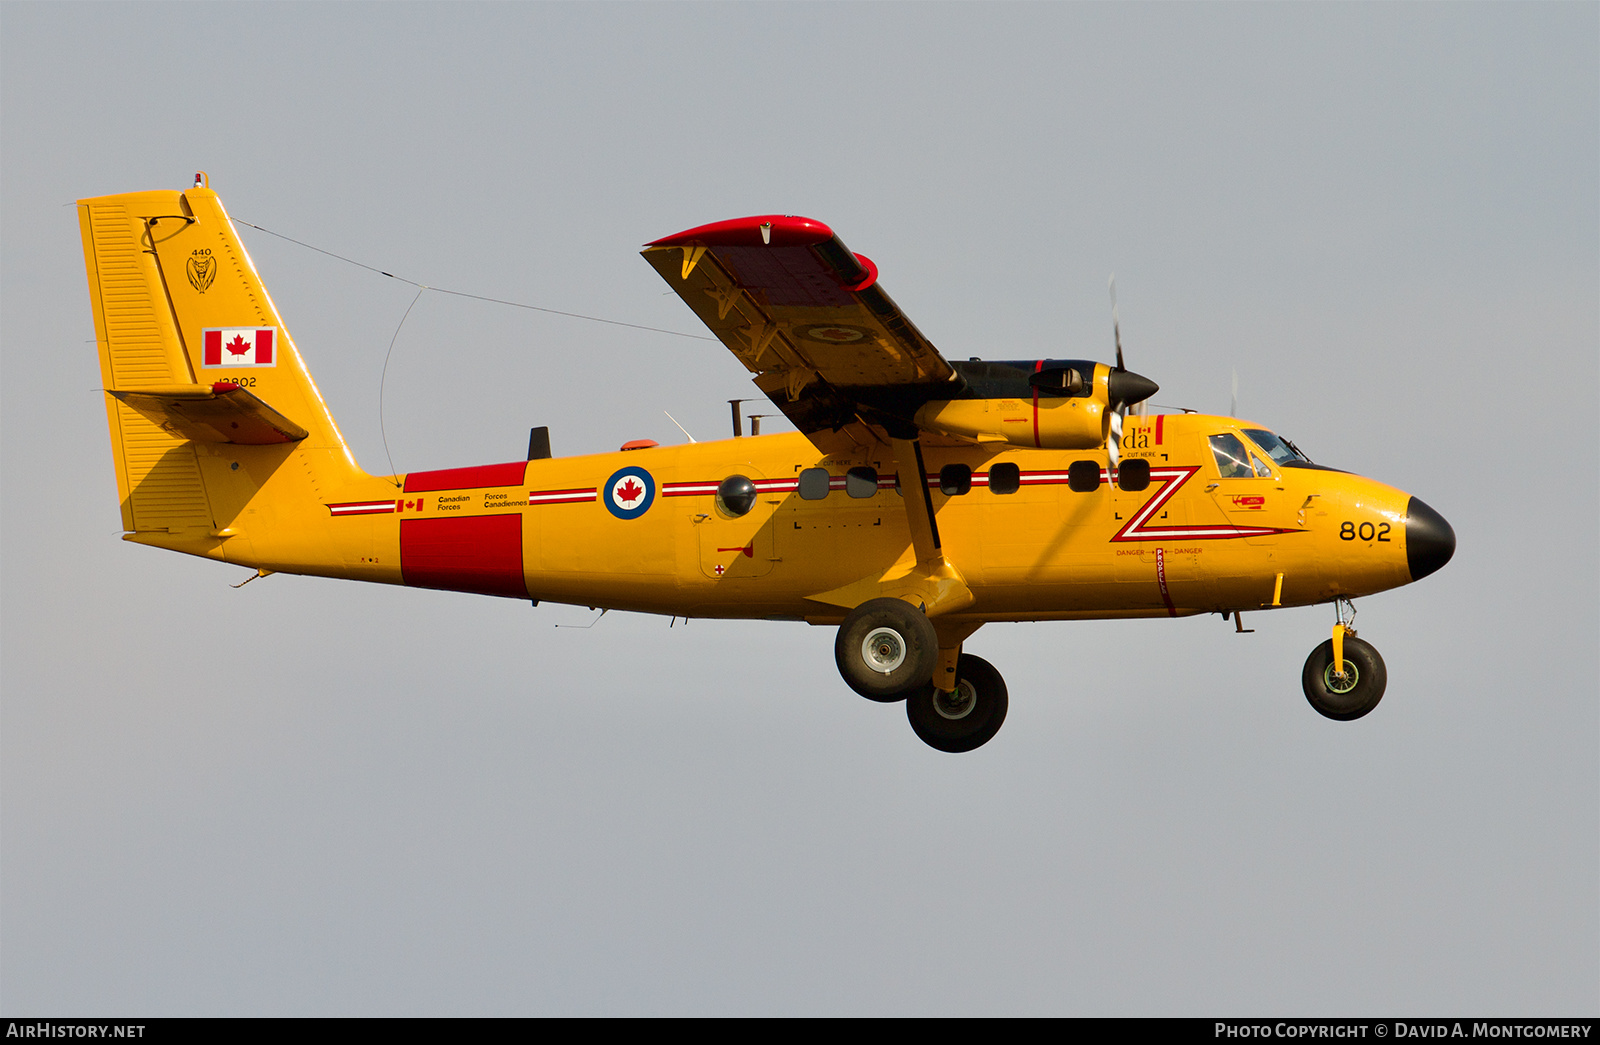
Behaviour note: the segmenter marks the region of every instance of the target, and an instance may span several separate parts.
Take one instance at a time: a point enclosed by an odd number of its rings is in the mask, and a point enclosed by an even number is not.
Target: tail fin
[[[224,559],[222,543],[239,531],[230,529],[270,485],[285,494],[310,493],[363,478],[220,201],[201,174],[188,192],[156,191],[79,200],[79,215],[124,526],[130,539]],[[304,468],[280,467],[295,455],[303,459]]]

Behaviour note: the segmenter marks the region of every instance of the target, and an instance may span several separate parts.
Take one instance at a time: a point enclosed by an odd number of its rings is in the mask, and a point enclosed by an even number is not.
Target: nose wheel
[[[1377,649],[1348,633],[1342,637],[1342,672],[1336,659],[1334,640],[1326,640],[1310,654],[1303,669],[1302,682],[1305,694],[1313,709],[1330,719],[1349,721],[1363,717],[1377,706],[1386,689],[1386,667]]]
[[[1345,721],[1361,718],[1375,708],[1384,694],[1387,678],[1384,662],[1374,647],[1357,638],[1353,625],[1356,612],[1352,600],[1342,597],[1334,601],[1336,616],[1331,638],[1316,648],[1307,659],[1302,675],[1303,690],[1313,708],[1328,718]]]

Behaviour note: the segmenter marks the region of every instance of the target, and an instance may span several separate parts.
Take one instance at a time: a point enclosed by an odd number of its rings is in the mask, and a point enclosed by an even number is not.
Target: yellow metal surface
[[[107,392],[151,396],[237,380],[262,405],[306,434],[298,441],[249,446],[185,437],[108,394],[108,423],[127,539],[270,571],[443,587],[533,599],[686,616],[839,620],[853,606],[887,594],[924,607],[941,628],[941,663],[954,660],[964,636],[985,621],[1171,616],[1318,603],[1373,593],[1409,582],[1404,533],[1408,494],[1358,475],[1313,468],[1271,468],[1265,476],[1223,479],[1206,440],[1251,426],[1234,418],[1189,414],[1126,418],[1121,460],[1149,462],[1149,486],[1124,490],[1104,481],[1103,418],[1094,399],[1054,400],[1050,409],[1084,415],[1048,429],[1084,443],[1037,449],[988,423],[962,422],[968,441],[923,439],[920,468],[908,439],[888,440],[870,424],[841,427],[826,451],[798,432],[530,462],[498,471],[374,477],[358,468],[215,192],[200,188],[81,200],[79,209],[103,378]],[[923,379],[939,369],[916,354],[847,361],[842,350],[806,347],[726,284],[714,257],[666,247],[650,259],[674,283],[701,281],[686,298],[749,367],[794,376],[825,366],[893,368]],[[272,365],[209,365],[205,331],[272,330]],[[735,474],[757,485],[754,507],[736,516],[719,504],[715,486]],[[941,493],[938,475],[947,464],[972,470],[968,493]],[[1087,461],[1103,478],[1092,491],[1068,487],[1068,470]],[[1007,493],[989,484],[1013,468],[1021,480]],[[955,417],[949,402],[932,414]]]

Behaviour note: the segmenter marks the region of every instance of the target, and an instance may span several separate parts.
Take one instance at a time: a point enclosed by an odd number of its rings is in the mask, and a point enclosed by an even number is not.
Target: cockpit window
[[[1278,465],[1296,461],[1304,461],[1309,460],[1291,444],[1270,431],[1258,429],[1244,429],[1247,436]]]
[[[1215,457],[1219,473],[1222,478],[1250,478],[1255,475],[1250,462],[1250,456],[1239,438],[1230,432],[1209,437],[1210,445]]]

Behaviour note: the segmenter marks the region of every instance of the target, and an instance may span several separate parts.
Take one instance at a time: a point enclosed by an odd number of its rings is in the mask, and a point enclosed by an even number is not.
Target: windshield
[[[1309,461],[1309,459],[1289,442],[1266,430],[1256,429],[1244,429],[1245,434],[1278,465],[1298,461]]]

